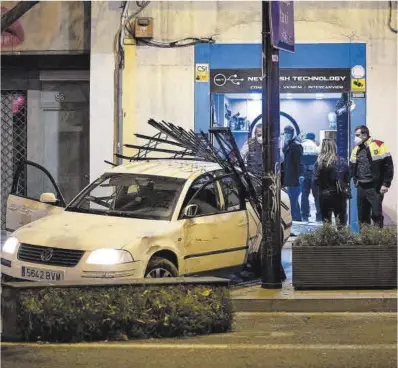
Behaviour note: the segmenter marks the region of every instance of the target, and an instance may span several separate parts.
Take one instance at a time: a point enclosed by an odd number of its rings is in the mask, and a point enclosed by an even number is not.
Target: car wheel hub
[[[167,270],[163,268],[156,268],[152,270],[146,275],[146,278],[157,278],[172,277],[172,274]]]

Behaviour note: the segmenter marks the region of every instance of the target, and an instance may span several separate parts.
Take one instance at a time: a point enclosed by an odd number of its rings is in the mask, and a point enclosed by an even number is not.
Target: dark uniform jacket
[[[390,188],[394,173],[393,159],[384,142],[377,140],[373,140],[370,136],[367,141],[364,142],[365,148],[369,159],[371,163],[371,168],[373,181],[377,187],[385,186]],[[352,152],[350,160],[350,172],[356,186],[358,183],[358,168],[357,155],[359,150],[359,146],[356,146]]]

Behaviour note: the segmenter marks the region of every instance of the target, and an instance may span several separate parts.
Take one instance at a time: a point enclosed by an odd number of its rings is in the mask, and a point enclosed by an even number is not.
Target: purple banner
[[[270,1],[271,11],[271,36],[272,42],[274,47],[288,52],[295,53],[294,21],[294,8],[293,1]]]

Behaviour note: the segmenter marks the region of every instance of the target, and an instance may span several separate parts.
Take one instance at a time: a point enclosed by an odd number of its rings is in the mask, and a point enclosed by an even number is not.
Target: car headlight
[[[18,239],[14,237],[9,237],[5,242],[2,248],[2,252],[12,254],[14,254],[19,244],[19,243]]]
[[[129,252],[124,250],[108,249],[97,249],[92,252],[87,259],[86,263],[90,264],[105,265],[111,265],[127,263],[134,262],[133,258]]]

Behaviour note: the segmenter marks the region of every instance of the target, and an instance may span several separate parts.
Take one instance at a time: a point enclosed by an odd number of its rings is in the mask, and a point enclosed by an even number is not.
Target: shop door
[[[89,81],[68,82],[56,82],[50,81],[42,82],[41,99],[41,118],[42,126],[38,128],[42,131],[43,147],[42,157],[39,161],[53,174],[65,198],[66,202],[70,202],[89,182]]]

